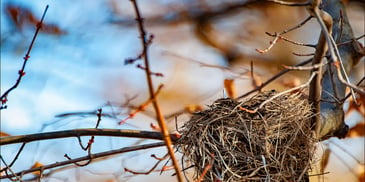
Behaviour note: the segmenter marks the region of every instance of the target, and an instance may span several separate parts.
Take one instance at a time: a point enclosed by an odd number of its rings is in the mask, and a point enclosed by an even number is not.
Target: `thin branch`
[[[26,135],[0,137],[0,146],[5,145],[20,143],[25,143],[43,140],[48,140],[53,139],[73,137],[88,136],[105,136],[120,137],[124,137],[141,138],[146,139],[163,140],[163,135],[159,132],[152,131],[132,130],[106,129],[85,128],[87,129],[79,129],[67,130],[52,132],[39,133]],[[175,134],[171,134],[170,137],[174,142],[178,140]]]
[[[30,57],[30,53],[31,51],[36,38],[42,26],[43,21],[49,6],[50,5],[46,5],[46,6],[41,19],[39,23],[38,22],[37,27],[30,44],[24,58],[23,59],[23,64],[21,68],[18,72],[18,77],[14,85],[7,90],[1,95],[0,99],[1,103],[0,110],[5,109],[7,108],[6,104],[8,100],[7,98],[10,92],[17,88],[25,74],[25,70],[27,62]]]
[[[273,41],[271,41],[269,47],[267,47],[267,48],[263,50],[259,49],[255,49],[257,52],[262,53],[267,53],[270,49],[271,51],[271,49],[280,39],[280,34],[276,33],[275,32],[275,37]]]
[[[137,107],[134,111],[129,113],[127,117],[119,122],[118,125],[122,125],[123,124],[128,120],[132,118],[138,113],[144,111],[147,106],[152,102],[154,101],[150,99],[149,99]],[[155,97],[158,95],[161,90],[163,86],[162,83],[158,88],[156,92],[154,93]]]
[[[136,16],[136,20],[138,24],[138,27],[140,35],[141,43],[143,47],[143,55],[145,67],[145,71],[148,84],[148,86],[150,97],[151,100],[156,113],[156,118],[160,126],[164,141],[165,141],[169,156],[171,157],[173,164],[174,167],[177,174],[177,178],[179,182],[183,182],[183,177],[177,160],[175,157],[170,136],[168,130],[165,120],[158,102],[156,98],[155,100],[154,88],[150,72],[149,59],[147,52],[148,52],[148,44],[149,44],[146,39],[146,34],[143,23],[143,20],[140,13],[136,0],[131,0],[132,3],[135,11]]]
[[[291,28],[285,30],[279,33],[275,32],[276,33],[272,34],[268,32],[265,33],[270,36],[275,37],[273,41],[271,41],[269,47],[263,50],[259,49],[256,49],[257,52],[261,53],[265,53],[269,51],[279,40],[283,38],[281,35],[285,34],[301,27],[310,20],[314,16],[309,16],[303,21],[297,25]],[[283,39],[285,40],[298,45],[300,43],[297,43],[293,41],[287,40],[289,39]]]
[[[317,73],[315,72],[313,72],[307,82],[303,84],[298,86],[284,91],[277,94],[273,96],[268,99],[267,99],[259,105],[256,109],[252,110],[250,110],[240,106],[239,108],[244,111],[251,113],[255,113],[265,105],[270,102],[274,100],[274,99],[291,92],[302,89],[309,86],[311,82],[314,78]]]
[[[153,155],[150,156],[154,158],[158,161],[154,164],[155,165],[151,167],[150,170],[143,172],[139,172],[131,170],[127,168],[124,168],[124,170],[133,174],[139,175],[143,174],[141,175],[147,175],[154,171],[160,163],[168,157],[168,154],[165,155],[165,156],[161,158],[157,158]]]
[[[352,85],[350,81],[347,73],[345,68],[340,54],[337,46],[335,41],[334,40],[332,36],[328,37],[330,38],[331,43],[333,46],[334,52],[335,50],[335,55],[337,56],[338,60],[334,59],[334,63],[335,62],[339,61],[340,67],[342,69],[338,70],[338,74],[342,74],[340,73],[342,72],[344,76],[346,81],[344,82],[349,83],[344,85],[348,85],[350,88],[350,91],[354,100],[356,100],[356,97],[354,92],[353,87],[349,86],[350,85]],[[332,58],[334,58],[336,57],[332,55]],[[341,81],[342,76],[341,78],[339,78]]]
[[[321,27],[322,31],[324,34],[329,48],[329,52],[332,59],[335,62],[339,61],[341,66],[341,69],[343,73],[347,83],[350,83],[350,81],[346,72],[346,70],[344,67],[342,59],[335,41],[334,40],[331,34],[331,29],[328,29],[326,23],[330,22],[333,23],[331,15],[324,11],[319,9],[319,3],[315,4],[317,5],[313,5],[311,10],[314,15],[317,19]],[[352,96],[354,99],[355,101],[355,95],[353,90],[351,88],[350,92],[351,91]],[[320,0],[316,0],[319,2],[320,2]]]
[[[338,72],[340,75],[341,73],[342,72],[344,76],[346,81],[344,82],[349,83],[345,85],[347,85],[350,87],[350,91],[354,100],[357,100],[354,98],[356,98],[353,87],[348,85],[351,85],[352,85],[349,79],[349,77],[344,66],[343,62],[341,57],[337,46],[335,41],[333,39],[331,35],[331,40],[333,45],[334,45],[335,52],[337,55],[339,59],[338,59],[340,66],[341,69]]]
[[[273,81],[280,77],[286,73],[292,70],[289,69],[285,69],[283,70],[266,81],[264,82],[258,87],[242,95],[235,99],[241,99],[255,92],[259,91],[264,87],[271,83]],[[302,66],[307,64],[311,62],[312,60],[313,59],[309,59],[307,60],[302,62],[295,65],[296,66]]]
[[[333,45],[332,45],[330,37],[332,37],[331,34],[331,28],[328,28],[330,22],[330,27],[332,27],[333,22],[332,18],[329,14],[324,11],[321,11],[319,8],[319,3],[318,3],[315,5],[311,6],[311,10],[310,8],[311,13],[315,16],[320,26],[322,31],[321,36],[323,33],[324,38],[326,39],[330,54],[333,60],[335,61],[338,59],[335,54],[334,51]]]
[[[307,22],[313,18],[313,16],[308,16],[307,18],[297,25],[291,28],[285,30],[279,33],[281,35],[285,34],[289,32],[299,28],[306,24]]]
[[[22,144],[20,148],[14,158],[11,163],[4,168],[2,169],[0,169],[0,173],[5,170],[10,169],[12,166],[17,160],[19,156],[23,150],[26,144],[25,142],[23,143]]]
[[[322,65],[323,59],[328,49],[329,42],[326,42],[328,35],[331,35],[332,28],[333,22],[332,17],[327,14],[327,13],[320,11],[322,13],[319,13],[319,1],[316,5],[315,2],[312,10],[320,24],[322,28],[319,39],[317,45],[316,51],[312,61],[312,65]],[[310,85],[309,95],[309,99],[312,104],[314,114],[312,124],[315,125],[315,131],[318,138],[322,125],[321,120],[321,116],[317,113],[321,112],[320,104],[322,88],[322,66],[318,66],[320,67],[312,69],[312,73],[317,73]]]
[[[21,177],[20,177],[17,175],[15,173],[11,168],[12,167],[9,167],[3,157],[0,155],[0,158],[3,163],[4,163],[5,167],[5,168],[0,171],[5,171],[6,175],[10,175],[8,173],[9,170],[10,172],[13,176],[14,178],[15,176],[16,180],[14,180],[10,178],[11,181],[21,181]]]
[[[251,82],[252,84],[255,88],[259,86],[258,85],[256,78],[255,80],[254,68],[253,61],[251,61],[250,64],[250,72]]]
[[[279,35],[279,38],[290,43],[295,44],[293,45],[304,46],[314,48],[316,48],[316,45],[311,44],[307,44],[294,41],[287,38],[283,36]],[[266,32],[266,34],[272,37],[276,37],[276,35],[269,32]]]
[[[337,69],[333,67],[335,65],[329,64],[323,74],[321,99],[320,106],[320,116],[322,126],[318,135],[318,124],[316,128],[318,136],[322,141],[330,137],[335,136],[339,138],[345,137],[348,127],[344,121],[344,113],[342,105],[342,102],[338,103],[337,101],[341,101],[346,96],[346,87],[351,85],[348,79],[346,72],[351,70],[356,63],[358,62],[362,55],[358,51],[356,41],[354,44],[338,47],[333,38],[342,37],[342,41],[346,41],[354,39],[352,30],[347,18],[345,8],[340,0],[328,0],[324,1],[322,9],[319,9],[320,0],[313,0],[313,4],[310,8],[311,14],[315,16],[321,28],[321,34],[325,35],[325,37],[328,47],[329,56],[328,60],[336,64],[340,64]],[[331,22],[333,25],[330,31],[327,29],[325,22]],[[351,89],[352,96],[354,97],[354,90]],[[340,10],[342,13],[342,23],[340,22],[341,18]],[[346,78],[340,80],[342,75]],[[340,56],[339,48],[342,51]],[[341,28],[343,29],[342,34],[341,33]],[[332,31],[333,35],[329,32]]]
[[[309,70],[320,69],[318,68],[322,67],[327,64],[327,62],[323,62],[325,63],[315,64],[311,66],[293,66],[281,65],[286,69],[287,69],[299,71],[304,71]]]
[[[314,53],[305,53],[307,54],[303,53],[305,54],[301,53],[298,53],[292,52],[293,55],[298,56],[314,56]]]
[[[257,109],[257,110],[261,108],[266,104],[270,102],[276,98],[278,97],[286,94],[297,90],[302,89],[309,86],[311,81],[313,80],[316,74],[319,74],[315,72],[314,71],[306,83],[293,88],[287,90],[279,93],[280,94],[277,94],[269,99],[266,100],[260,104],[260,105]]]
[[[337,42],[337,46],[339,46],[351,43],[355,41],[356,40],[358,40],[364,37],[365,37],[365,34],[364,34],[360,36],[355,38],[352,40],[342,42],[338,43]]]
[[[339,144],[333,141],[329,140],[329,144],[330,143],[337,147],[341,150],[348,155],[360,165],[365,165],[365,163],[359,159],[358,158],[357,156],[352,153],[350,149],[345,147],[346,146],[341,146],[345,144],[341,143],[343,144]],[[337,155],[337,156],[342,158],[344,156],[341,156]],[[328,145],[327,145],[328,147],[330,146]],[[335,153],[337,152],[332,152]],[[339,142],[341,142],[340,140]],[[351,169],[350,167],[349,169]]]
[[[358,84],[357,82],[356,86],[360,86],[360,85],[364,80],[365,82],[365,76],[363,76],[360,80],[359,82],[358,80]],[[340,101],[343,102],[348,99],[351,95],[351,93],[348,94]]]
[[[354,90],[360,94],[365,95],[365,91],[364,90],[360,88],[355,85],[351,84],[351,83],[344,79],[341,73],[341,69],[340,64],[339,62],[335,62],[334,64],[337,69],[337,75],[340,81],[347,86],[352,90]],[[356,97],[353,97],[354,100],[356,100]]]
[[[83,157],[77,158],[70,160],[60,162],[56,162],[52,164],[46,165],[40,167],[24,170],[14,174],[8,175],[4,175],[0,176],[0,179],[10,178],[38,171],[42,171],[48,169],[56,168],[57,167],[64,166],[68,165],[87,160],[89,160],[89,156],[85,156]],[[92,154],[92,157],[96,159],[97,158],[99,158],[107,156],[129,152],[133,152],[135,151],[153,148],[160,147],[165,145],[164,142],[159,142],[157,143],[147,144],[136,146],[128,147],[124,147],[119,149],[107,151],[108,152],[103,152]]]
[[[335,155],[338,160],[342,162],[342,163],[349,171],[354,177],[358,177],[357,172],[353,169],[357,169],[355,168],[351,165],[351,167],[348,163],[348,160],[347,159],[345,160],[344,156],[339,154],[336,152],[331,152],[331,154]],[[346,155],[348,155],[352,158],[352,154],[347,151],[343,151],[345,150],[342,151],[348,154]],[[329,142],[331,143],[338,147],[342,150],[344,148],[339,147],[339,145],[337,145],[333,142]],[[358,161],[356,158],[355,158],[353,158],[357,163]],[[360,163],[358,163],[359,165],[363,165],[365,164],[361,164],[361,162],[359,161]],[[329,147],[329,144],[327,144],[327,147]]]
[[[310,1],[302,2],[292,2],[277,0],[267,0],[265,1],[271,2],[282,5],[291,6],[306,6],[310,5]]]
[[[92,162],[93,158],[92,154],[91,153],[91,149],[92,145],[94,142],[95,137],[93,134],[90,138],[88,143],[86,147],[83,146],[80,136],[77,136],[80,147],[84,150],[88,152],[89,159],[86,163],[82,164],[80,164],[76,162],[74,164],[79,167],[81,167],[86,166]],[[98,109],[98,113],[96,114],[97,118],[97,120],[95,128],[97,129],[99,125],[101,120],[102,110],[103,109]],[[71,159],[67,154],[63,155],[68,159],[71,160]]]

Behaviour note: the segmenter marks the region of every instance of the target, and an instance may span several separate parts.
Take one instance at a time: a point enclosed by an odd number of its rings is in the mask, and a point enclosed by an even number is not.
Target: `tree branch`
[[[172,144],[168,129],[163,115],[160,107],[155,95],[154,87],[153,85],[149,63],[148,50],[148,44],[142,18],[137,4],[136,0],[131,0],[132,3],[135,11],[136,16],[136,20],[138,24],[138,28],[140,35],[141,43],[143,47],[143,56],[145,66],[145,70],[147,81],[149,91],[150,99],[154,108],[156,115],[156,121],[157,119],[163,138],[164,142],[165,141],[169,156],[171,157],[173,165],[174,166],[178,181],[181,182],[183,181],[183,177],[177,160],[175,156],[174,151],[172,147]]]
[[[162,134],[159,132],[150,131],[132,130],[107,129],[106,129],[87,128],[85,129],[79,129],[67,130],[52,132],[39,133],[26,135],[0,137],[0,146],[5,145],[20,143],[25,143],[37,141],[54,139],[63,138],[73,137],[88,136],[103,136],[124,137],[141,138],[146,139],[163,140]],[[177,135],[171,134],[170,137],[175,143],[178,139]]]
[[[311,10],[314,15],[317,19],[322,29],[317,45],[316,49],[315,54],[312,61],[312,65],[321,65],[323,61],[322,61],[328,49],[328,42],[326,42],[328,36],[331,36],[332,26],[333,22],[331,17],[325,12],[319,10],[319,2],[313,1],[313,6]],[[311,73],[317,73],[314,78],[310,85],[309,94],[309,99],[312,104],[314,114],[312,124],[315,125],[315,129],[317,137],[320,137],[320,132],[322,127],[320,115],[319,114],[321,109],[320,104],[322,88],[322,66],[313,69]]]
[[[338,47],[334,41],[343,42],[351,41],[355,39],[347,16],[345,8],[340,0],[323,0],[322,6],[322,10],[329,14],[333,20],[332,35],[326,32],[326,40],[328,44],[331,57],[331,61],[336,62],[340,60],[342,69],[341,71],[336,69],[332,64],[328,64],[324,69],[323,78],[321,83],[322,87],[320,107],[321,123],[319,137],[322,141],[330,137],[335,136],[341,138],[345,137],[349,127],[344,122],[344,118],[343,103],[339,101],[346,97],[346,85],[341,82],[339,75],[342,74],[346,76],[346,72],[349,72],[359,61],[364,55],[358,52],[356,48],[357,40],[351,44],[342,45]],[[319,10],[317,10],[316,17],[322,26],[322,31],[326,29],[321,22],[322,17],[319,16]]]
[[[43,21],[49,6],[50,5],[47,5],[43,13],[42,17],[40,21],[37,25],[37,27],[30,44],[24,58],[23,59],[23,64],[21,68],[18,72],[18,77],[14,85],[7,90],[1,95],[0,99],[1,103],[0,110],[8,108],[6,106],[6,104],[8,100],[7,98],[10,92],[17,88],[25,74],[25,68],[29,58],[30,58],[30,53],[31,51],[36,38],[42,26]]]
[[[55,162],[55,163],[39,167],[25,170],[12,174],[8,175],[4,175],[0,176],[0,179],[10,178],[20,176],[24,176],[22,175],[26,174],[39,171],[42,172],[47,169],[58,168],[56,167],[64,166],[72,164],[83,161],[90,160],[90,155],[94,159],[95,159],[107,156],[129,152],[133,152],[134,151],[147,149],[164,146],[164,142],[157,142],[159,143],[146,144],[137,146],[127,147],[119,148],[121,149],[112,150],[105,152],[97,153],[82,157],[64,161],[60,162]]]
[[[242,95],[235,99],[240,99],[244,98],[249,95],[255,92],[259,91],[263,88],[269,84],[273,81],[280,77],[286,73],[290,71],[292,71],[292,69],[285,68],[285,69],[275,75],[266,81],[261,84],[261,85],[254,89]],[[313,60],[309,59],[295,65],[294,66],[294,67],[301,66],[305,65],[311,62]]]

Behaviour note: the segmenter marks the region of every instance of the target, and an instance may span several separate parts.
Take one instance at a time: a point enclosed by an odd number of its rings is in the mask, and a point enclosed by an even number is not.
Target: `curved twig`
[[[73,164],[77,162],[88,160],[89,160],[89,156],[85,156],[83,157],[77,158],[60,162],[56,162],[51,164],[35,168],[24,170],[14,174],[8,175],[4,175],[0,176],[0,179],[11,178],[13,177],[31,173],[34,172],[43,170],[50,169],[62,166]],[[153,148],[160,147],[165,145],[164,142],[157,142],[159,143],[146,144],[137,146],[127,147],[119,148],[121,149],[111,150],[106,152],[102,152],[94,154],[93,155],[94,159],[99,158],[107,156],[129,152],[133,152],[134,151],[148,149]]]
[[[254,89],[253,89],[250,91],[236,98],[237,100],[238,98],[238,100],[243,98],[255,92],[259,91],[263,88],[269,84],[273,81],[280,77],[286,73],[290,71],[293,71],[289,69],[285,69],[283,70],[266,81],[261,84],[261,85]],[[300,66],[306,65],[307,64],[311,62],[312,60],[313,59],[309,59],[307,60],[302,62],[295,65],[294,65],[295,67]]]

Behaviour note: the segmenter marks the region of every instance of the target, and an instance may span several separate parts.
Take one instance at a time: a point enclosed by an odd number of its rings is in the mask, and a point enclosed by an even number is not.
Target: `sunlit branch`
[[[252,90],[242,95],[235,99],[241,99],[251,94],[260,90],[269,84],[273,81],[277,79],[286,73],[292,70],[289,69],[285,69],[283,70],[277,74],[273,76],[269,79],[261,84],[259,87],[255,88]],[[307,64],[311,62],[312,60],[313,59],[309,59],[307,60],[302,62],[295,65],[293,66],[302,66]]]
[[[311,82],[314,78],[317,73],[315,72],[313,72],[307,82],[303,84],[293,88],[286,90],[275,95],[266,100],[259,105],[256,109],[252,110],[246,109],[248,108],[240,107],[241,110],[251,113],[255,113],[265,105],[268,103],[273,101],[274,99],[286,94],[302,89],[309,86]]]
[[[151,72],[149,64],[148,47],[149,43],[146,38],[146,32],[144,28],[143,19],[140,13],[136,0],[131,0],[136,15],[136,19],[140,36],[142,46],[143,46],[143,55],[145,70],[150,98],[152,101],[153,106],[156,113],[156,118],[159,124],[164,141],[165,141],[169,156],[171,157],[173,165],[177,174],[177,178],[179,182],[183,182],[183,179],[179,165],[174,153],[171,140],[165,120],[158,102],[155,96],[155,93],[151,75]]]

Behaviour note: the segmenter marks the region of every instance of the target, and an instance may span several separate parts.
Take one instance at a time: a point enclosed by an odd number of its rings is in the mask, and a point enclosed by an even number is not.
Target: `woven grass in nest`
[[[275,90],[258,94],[252,98],[241,101],[237,101],[227,98],[216,100],[207,110],[194,114],[190,120],[184,125],[181,132],[183,133],[182,137],[178,142],[177,146],[184,156],[184,161],[195,167],[195,177],[199,178],[203,176],[203,181],[303,181],[307,178],[307,174],[314,149],[314,139],[310,127],[310,117],[312,116],[309,103],[298,94],[284,95],[276,98],[266,104],[254,114],[248,110],[255,110],[264,101],[276,94]]]

